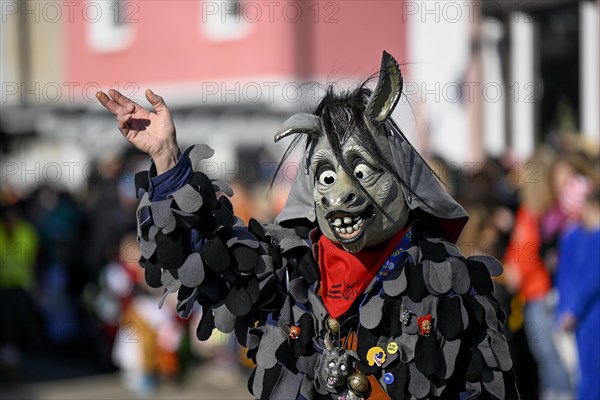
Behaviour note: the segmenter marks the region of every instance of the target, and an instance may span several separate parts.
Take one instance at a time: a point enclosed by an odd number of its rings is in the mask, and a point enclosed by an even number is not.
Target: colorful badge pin
[[[290,338],[295,340],[298,339],[301,329],[299,326],[291,326],[290,329],[289,336]]]
[[[392,373],[388,372],[386,373],[385,373],[383,378],[385,383],[388,385],[393,384],[395,380],[395,379]]]
[[[387,346],[386,351],[387,349],[387,353],[391,355],[396,354],[398,350],[398,346],[397,343],[393,342],[390,342]]]
[[[370,348],[367,353],[367,361],[370,367],[371,366],[376,365],[380,367],[384,362],[385,364],[386,354],[384,350],[384,349],[378,346],[377,346]]]
[[[430,314],[426,314],[428,315],[418,317],[417,319],[420,333],[425,336],[430,334],[432,330],[432,315]]]

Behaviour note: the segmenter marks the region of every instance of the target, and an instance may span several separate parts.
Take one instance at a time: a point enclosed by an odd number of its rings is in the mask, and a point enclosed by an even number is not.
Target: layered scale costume
[[[305,164],[291,190],[286,206],[273,224],[263,225],[252,219],[246,227],[236,218],[228,196],[234,195],[226,183],[210,180],[201,172],[201,162],[214,154],[207,145],[195,145],[183,152],[176,167],[161,175],[141,173],[136,176],[137,193],[141,200],[137,214],[142,266],[149,285],[178,295],[177,314],[187,319],[197,302],[204,313],[197,329],[198,340],[207,340],[216,328],[223,332],[232,332],[256,365],[247,385],[255,399],[443,398],[448,399],[471,398],[518,399],[507,342],[500,329],[505,317],[493,295],[494,286],[491,277],[501,274],[501,263],[488,256],[465,257],[454,244],[468,218],[463,208],[444,191],[428,167],[389,117],[402,92],[402,77],[397,62],[385,51],[378,83],[373,92],[363,86],[340,96],[329,91],[314,113],[291,116],[277,133],[276,140],[296,133],[295,144],[305,146]]]

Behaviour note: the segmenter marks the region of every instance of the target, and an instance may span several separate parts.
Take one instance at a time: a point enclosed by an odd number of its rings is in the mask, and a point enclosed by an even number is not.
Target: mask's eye
[[[345,364],[341,364],[340,366],[340,370],[342,371],[346,371],[347,368]]]
[[[319,185],[320,184],[326,186],[331,186],[335,181],[337,176],[335,172],[331,169],[324,169],[324,168],[319,171],[318,178]]]
[[[334,362],[330,362],[328,365],[329,368],[332,369],[335,367],[335,363]]]
[[[366,164],[364,163],[358,163],[354,168],[354,174],[359,180],[363,180],[366,179],[372,175],[374,171]]]

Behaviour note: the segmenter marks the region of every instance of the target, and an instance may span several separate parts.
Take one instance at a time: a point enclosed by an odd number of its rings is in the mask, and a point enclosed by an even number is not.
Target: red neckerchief
[[[334,243],[322,235],[318,242],[318,256],[321,275],[321,293],[324,304],[331,317],[336,318],[343,314],[350,308],[357,296],[363,293],[369,284],[377,274],[385,261],[402,239],[408,228],[403,228],[386,243],[364,249],[354,254],[346,251],[339,245]]]

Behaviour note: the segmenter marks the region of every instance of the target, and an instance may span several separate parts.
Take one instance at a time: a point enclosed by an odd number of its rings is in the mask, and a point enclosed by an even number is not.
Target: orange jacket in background
[[[515,273],[519,274],[521,283],[520,293],[524,298],[526,302],[538,300],[545,296],[550,289],[551,285],[550,277],[543,260],[540,256],[541,238],[539,218],[535,215],[525,206],[521,206],[518,210],[516,215],[515,224],[504,258],[504,264],[513,269]]]

